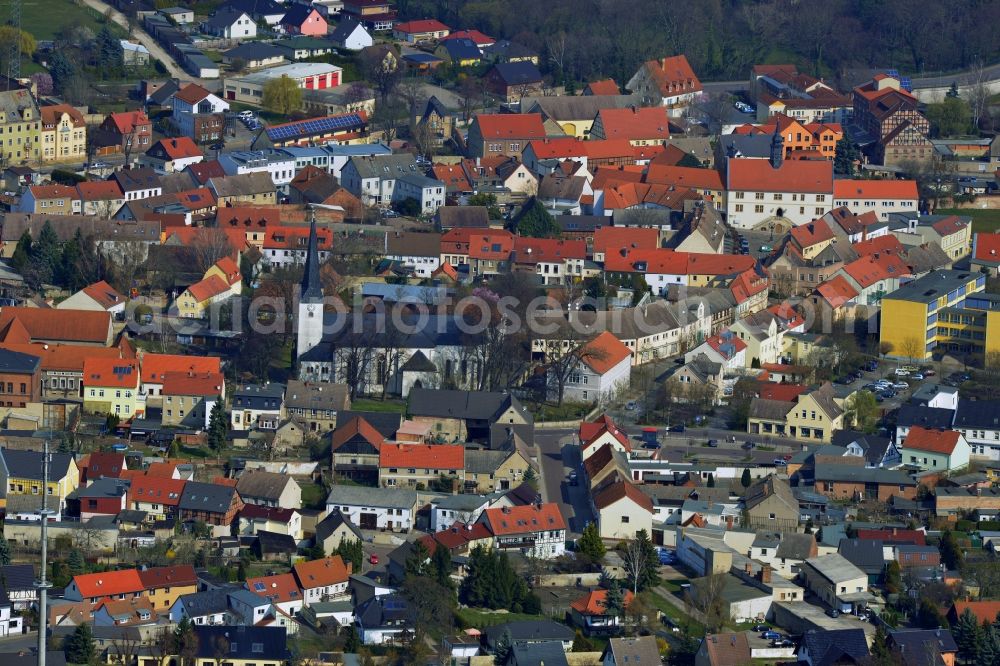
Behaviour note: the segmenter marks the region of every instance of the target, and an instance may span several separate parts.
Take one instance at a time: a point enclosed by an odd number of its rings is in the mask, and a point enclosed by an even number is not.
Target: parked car
[[[578,484],[578,476],[577,472],[573,471],[568,476],[569,484],[574,486]]]
[[[637,406],[637,402],[635,400],[631,400],[626,403],[625,409],[629,411],[633,411],[636,410]]]
[[[927,369],[922,371],[922,374],[926,377],[932,377],[936,375],[936,371],[932,369]]]
[[[369,562],[373,565],[377,565],[379,562],[379,558],[377,554],[376,553],[372,553],[369,558]]]
[[[783,456],[782,457],[784,461],[791,461],[793,455],[787,454]]]
[[[894,372],[895,375],[899,377],[904,377],[909,375],[910,371],[905,368],[900,367],[902,368],[897,368]]]
[[[825,611],[828,616],[832,618],[836,618],[840,616],[840,611],[835,609],[828,609]]]
[[[795,647],[795,642],[788,638],[784,638],[782,639],[773,641],[772,644],[773,647]]]
[[[904,382],[897,382],[892,385],[892,389],[899,391],[905,390],[909,388],[908,384]]]
[[[763,632],[768,631],[771,629],[768,625],[764,624],[760,624],[753,626],[753,628],[752,628],[754,632]]]
[[[771,630],[767,630],[762,633],[761,637],[766,640],[779,640],[783,637],[778,632]]]
[[[748,440],[740,447],[745,450],[749,450],[753,449],[755,445],[753,441]]]
[[[921,381],[925,378],[923,374],[918,372],[919,373],[912,374],[910,378],[916,381]]]
[[[668,432],[672,432],[681,433],[685,432],[685,426],[682,424],[677,424],[668,428]]]
[[[707,443],[708,446],[713,448],[717,448],[718,446],[718,440],[716,439],[709,439]]]
[[[785,466],[787,465],[787,461],[783,458],[775,458],[773,462],[776,465],[781,466]]]

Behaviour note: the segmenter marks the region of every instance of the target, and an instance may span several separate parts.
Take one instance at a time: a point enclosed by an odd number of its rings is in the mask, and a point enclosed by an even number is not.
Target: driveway
[[[593,520],[588,494],[584,484],[572,485],[568,484],[568,474],[574,470],[581,477],[579,449],[575,442],[575,429],[535,429],[535,445],[538,450],[538,460],[541,468],[540,491],[544,501],[557,503],[568,526],[568,532],[572,535],[579,535],[587,523]]]
[[[160,61],[164,66],[171,77],[194,82],[211,90],[212,82],[202,79],[195,78],[190,75],[147,33],[142,29],[137,21],[133,25],[132,36],[148,49],[152,57]],[[100,0],[82,0],[84,4],[99,12],[102,16],[107,15],[110,10],[112,20],[127,31],[129,27],[128,19],[120,12]],[[214,86],[217,90],[219,86],[219,81],[214,81]]]

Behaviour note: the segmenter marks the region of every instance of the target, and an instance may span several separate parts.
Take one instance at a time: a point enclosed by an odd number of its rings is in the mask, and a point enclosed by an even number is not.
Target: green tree
[[[406,576],[413,576],[420,577],[427,576],[429,572],[430,553],[422,541],[419,540],[412,543],[411,551],[405,562],[404,567]]]
[[[281,115],[287,115],[301,108],[303,97],[302,89],[297,84],[295,80],[283,75],[279,78],[270,79],[263,87],[262,105],[268,110]]]
[[[501,208],[498,205],[496,195],[491,193],[477,193],[468,197],[467,204],[470,206],[482,206],[487,208],[487,213],[490,220],[497,220],[502,219],[503,215]]]
[[[853,177],[856,173],[856,169],[855,165],[860,157],[860,152],[855,144],[846,136],[837,142],[835,149],[834,169],[837,173]]]
[[[874,640],[871,647],[871,666],[893,666],[895,661],[887,643],[887,635],[882,623],[877,626]]]
[[[75,61],[60,49],[53,51],[49,60],[49,72],[52,78],[55,91],[60,94],[64,94],[66,90],[77,75],[77,70]]]
[[[452,562],[450,550],[438,543],[432,556],[431,566],[431,570],[434,580],[440,585],[448,590],[450,596],[455,584],[451,578],[452,568]]]
[[[223,450],[227,443],[229,428],[229,421],[226,417],[225,411],[223,406],[224,402],[224,397],[220,395],[217,398],[210,413],[208,433],[208,444],[211,449],[217,453]]]
[[[89,623],[84,623],[77,626],[73,633],[68,636],[64,641],[64,652],[67,662],[75,664],[88,664],[94,659],[95,644],[91,628]]]
[[[655,547],[652,543],[646,530],[641,529],[634,540],[620,544],[622,558],[626,574],[634,595],[658,585],[660,581],[659,570],[659,558]]]
[[[593,642],[583,634],[581,630],[577,629],[575,633],[574,639],[572,647],[572,652],[590,652],[595,651],[595,646]]]
[[[554,238],[560,235],[560,229],[552,217],[537,198],[531,197],[523,206],[515,221],[517,233],[522,236],[540,238]]]
[[[605,284],[603,276],[595,276],[584,279],[584,288],[583,288],[585,296],[597,300],[603,299],[607,297],[608,293],[607,285]]]
[[[1000,630],[994,625],[988,622],[984,622],[981,628],[981,641],[978,647],[978,658],[977,663],[983,666],[998,666],[1000,663]]]
[[[874,433],[877,425],[878,404],[874,394],[869,391],[862,390],[854,393],[848,400],[846,404],[846,419],[854,424],[855,428],[867,433]]]
[[[198,640],[193,630],[193,625],[189,619],[184,618],[177,625],[174,630],[172,637],[172,648],[174,652],[179,658],[180,666],[193,666],[198,647]]]
[[[617,579],[611,578],[608,586],[606,595],[602,604],[605,610],[605,616],[613,618],[618,618],[624,615],[625,607],[624,594]]]
[[[70,551],[67,562],[67,566],[69,571],[72,575],[76,575],[84,573],[86,569],[86,564],[79,550],[75,549]]]
[[[31,260],[33,242],[29,230],[25,229],[18,241],[11,258],[11,265],[18,273],[23,273],[26,267]]]
[[[885,586],[887,591],[891,594],[898,594],[903,590],[900,564],[894,560],[887,565],[885,580]]]
[[[946,619],[936,605],[930,600],[925,598],[920,601],[917,612],[916,620],[919,627],[927,629],[947,628],[948,624]]]
[[[529,465],[526,469],[523,475],[523,482],[528,484],[533,487],[537,488],[537,475],[535,472],[534,468]]]
[[[751,473],[749,467],[743,469],[741,477],[741,484],[743,488],[748,488],[752,483]]]
[[[97,35],[97,52],[98,67],[103,78],[119,75],[123,67],[123,50],[119,40],[110,29],[109,25],[105,24]]]
[[[11,564],[11,550],[8,541],[0,534],[0,565],[5,566]]]
[[[349,624],[346,633],[344,645],[344,652],[350,654],[357,653],[361,645],[360,639],[353,624]]]
[[[577,550],[588,557],[595,562],[600,562],[604,557],[606,550],[604,543],[600,536],[599,529],[596,522],[589,522],[585,527],[580,537],[577,542]]]
[[[940,102],[927,104],[925,114],[931,126],[931,135],[938,137],[950,137],[968,134],[972,131],[972,109],[965,100],[955,97],[949,97]]]
[[[957,569],[961,568],[964,562],[964,555],[955,535],[951,530],[946,530],[942,535],[939,548],[942,561],[948,569]]]
[[[966,608],[960,616],[952,630],[958,649],[958,656],[967,663],[976,661],[978,657],[978,650],[982,642],[981,629],[976,616],[970,608]]]
[[[460,597],[463,602],[470,606],[494,609],[506,608],[515,612],[536,612],[540,604],[536,596],[531,594],[525,582],[514,570],[506,553],[500,553],[477,546],[470,554],[466,577],[462,582],[460,590]]]
[[[353,571],[360,573],[364,557],[363,544],[360,539],[342,539],[338,545],[335,553],[341,556],[345,564],[350,563]]]
[[[710,473],[707,479],[706,487],[712,488],[716,487],[716,483],[715,479],[714,474]]]
[[[497,640],[494,649],[494,662],[495,666],[506,666],[506,663],[510,656],[512,648],[512,640],[509,631],[505,630]]]

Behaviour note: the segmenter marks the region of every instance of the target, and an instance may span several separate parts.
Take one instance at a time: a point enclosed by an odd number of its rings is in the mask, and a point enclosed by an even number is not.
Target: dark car
[[[764,624],[760,624],[753,626],[753,628],[752,628],[754,632],[762,632],[769,631],[770,629],[769,625]]]
[[[752,441],[747,440],[741,447],[742,449],[746,450],[750,450],[754,448],[755,445],[756,444]]]
[[[828,609],[825,611],[828,616],[832,618],[836,618],[840,616],[840,611],[835,609]]]
[[[709,439],[707,443],[708,446],[714,448],[718,447],[718,440],[716,439]]]
[[[685,427],[682,423],[677,425],[671,426],[668,429],[669,432],[674,432],[681,433],[685,432]]]

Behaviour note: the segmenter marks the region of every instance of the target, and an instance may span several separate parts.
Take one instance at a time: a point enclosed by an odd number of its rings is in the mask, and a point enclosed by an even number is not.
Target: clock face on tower
[[[315,306],[311,304],[310,304],[306,306],[306,308],[309,313],[313,313],[315,309]]]

